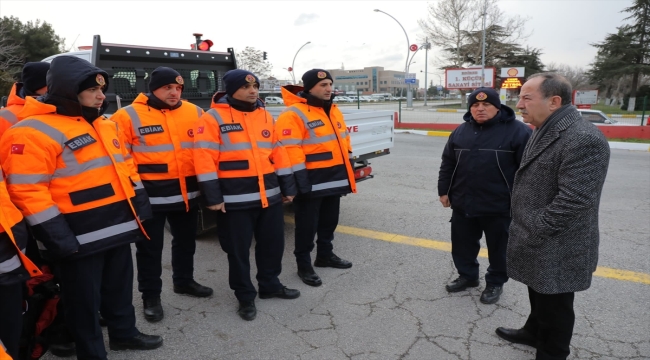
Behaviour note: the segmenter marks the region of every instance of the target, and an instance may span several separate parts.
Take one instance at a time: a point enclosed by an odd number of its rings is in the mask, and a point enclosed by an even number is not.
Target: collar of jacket
[[[41,99],[39,97],[39,101],[43,101],[45,103],[56,107],[56,113],[62,115],[72,117],[81,116],[88,122],[92,124],[92,122],[104,114],[108,107],[108,102],[104,100],[100,109],[83,106],[78,102],[70,99],[54,95],[49,94]]]
[[[23,84],[18,82],[19,83],[14,83],[8,97],[7,102],[7,106],[18,105],[24,105],[25,103],[25,98],[26,96],[22,94],[26,91],[22,90],[24,89]]]
[[[147,98],[146,104],[150,107],[159,110],[173,110],[177,109],[182,106],[182,100],[179,99],[178,103],[176,105],[172,106],[168,104],[161,100],[151,93],[144,94]]]
[[[233,108],[238,111],[243,112],[252,112],[258,109],[259,105],[259,99],[254,103],[247,102],[236,99],[227,95],[222,98],[224,102],[226,102]]]

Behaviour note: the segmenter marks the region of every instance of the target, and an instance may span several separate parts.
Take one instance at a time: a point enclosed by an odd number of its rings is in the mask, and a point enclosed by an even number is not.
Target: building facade
[[[333,82],[334,88],[340,92],[355,94],[359,91],[362,95],[368,95],[378,93],[389,93],[393,95],[400,95],[403,89],[406,95],[407,85],[404,80],[404,72],[400,71],[386,70],[382,67],[375,66],[373,67],[364,67],[363,69],[349,70],[333,69],[329,70],[334,80]],[[419,82],[417,79],[415,84],[411,84],[411,90],[419,89]]]

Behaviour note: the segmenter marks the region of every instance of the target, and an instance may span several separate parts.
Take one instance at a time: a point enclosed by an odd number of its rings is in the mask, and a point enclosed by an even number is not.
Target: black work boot
[[[152,322],[157,322],[163,319],[164,313],[161,303],[161,299],[159,297],[157,298],[147,299],[143,299],[144,309],[144,316],[147,321]]]
[[[240,301],[240,305],[238,310],[237,312],[239,316],[243,319],[247,321],[251,321],[255,319],[257,314],[256,307],[254,301]]]
[[[117,340],[109,339],[109,345],[110,349],[114,351],[121,350],[150,350],[158,348],[163,345],[163,340],[161,336],[153,335],[147,335],[141,333],[131,338]]]
[[[476,287],[480,284],[478,280],[470,280],[461,276],[458,277],[458,278],[454,280],[450,283],[446,285],[446,290],[449,292],[457,292],[465,290],[470,287]]]

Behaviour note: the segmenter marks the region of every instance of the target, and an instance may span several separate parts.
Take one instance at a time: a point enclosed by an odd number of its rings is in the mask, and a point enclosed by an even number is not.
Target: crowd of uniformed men
[[[352,150],[349,135],[341,111],[331,102],[332,77],[326,70],[314,69],[303,74],[304,87],[288,86],[281,90],[288,108],[275,122],[258,97],[260,82],[256,75],[244,70],[231,70],[222,77],[226,92],[216,92],[208,112],[180,98],[185,84],[177,70],[160,66],[149,75],[149,92],[140,94],[131,104],[108,117],[103,115],[108,106],[105,94],[109,79],[108,73],[77,57],[64,55],[50,62],[26,63],[21,80],[13,86],[6,108],[0,110],[0,326],[0,359],[18,359],[23,307],[23,289],[27,279],[42,275],[38,265],[49,264],[60,284],[65,325],[73,340],[60,352],[75,353],[79,359],[107,359],[100,322],[106,323],[111,350],[160,348],[163,338],[138,332],[132,299],[133,275],[131,244],[135,242],[138,288],[142,295],[145,320],[153,322],[163,319],[161,261],[166,221],[170,226],[174,293],[208,298],[214,290],[195,282],[193,261],[200,201],[216,214],[219,242],[229,262],[229,284],[239,302],[237,313],[245,320],[256,319],[255,297],[293,299],[300,296],[299,290],[287,288],[279,279],[284,248],[283,203],[293,202],[296,209],[295,252],[299,278],[311,287],[323,284],[312,266],[311,253],[317,236],[315,267],[351,268],[352,263],[334,255],[332,242],[339,215],[340,196],[356,191],[354,173],[348,158]],[[251,282],[249,252],[254,237],[258,288]]]
[[[286,109],[275,121],[258,97],[260,81],[254,73],[233,69],[222,76],[226,92],[216,92],[208,112],[182,99],[183,77],[172,68],[158,67],[149,76],[149,93],[139,95],[132,104],[105,118],[108,74],[84,60],[70,56],[59,56],[49,63],[27,63],[23,70],[23,82],[14,84],[7,107],[0,114],[0,360],[18,358],[24,281],[42,274],[38,264],[50,264],[61,286],[65,328],[71,333],[69,342],[52,343],[52,353],[75,353],[79,359],[107,359],[99,320],[107,325],[110,349],[153,349],[162,345],[162,337],[138,332],[132,299],[133,268],[130,244],[135,242],[138,288],[142,295],[145,320],[156,322],[164,317],[162,302],[162,253],[166,221],[170,225],[174,293],[207,298],[214,290],[195,282],[193,262],[199,201],[215,213],[220,245],[228,257],[230,286],[239,302],[237,313],[246,321],[256,318],[255,297],[296,299],[301,292],[284,286],[279,278],[284,247],[283,203],[293,202],[295,213],[295,255],[298,275],[306,285],[319,286],[323,283],[312,267],[350,268],[352,263],[333,254],[332,242],[339,218],[340,196],[357,190],[350,160],[351,142],[341,111],[332,102],[332,77],[326,70],[314,69],[303,74],[303,87],[291,85],[281,88]],[[496,335],[508,341],[535,347],[537,360],[558,360],[567,358],[575,319],[573,308],[574,293],[589,288],[598,257],[598,205],[609,161],[609,147],[602,133],[582,118],[571,102],[571,85],[565,78],[552,73],[532,75],[521,89],[518,105],[525,122],[536,126],[535,131],[515,119],[515,111],[500,102],[499,95],[492,88],[480,88],[470,93],[465,121],[450,136],[444,150],[438,180],[438,194],[443,207],[452,207],[451,226],[452,257],[459,276],[445,287],[451,293],[479,286],[479,241],[485,233],[489,262],[480,302],[496,304],[509,277],[528,285],[531,311],[526,324],[518,329],[499,327]],[[254,238],[258,288],[253,285],[250,274],[249,253]],[[30,243],[39,250],[30,253]]]

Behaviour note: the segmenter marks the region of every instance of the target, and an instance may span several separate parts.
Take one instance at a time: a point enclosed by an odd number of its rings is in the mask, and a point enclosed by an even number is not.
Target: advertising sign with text
[[[445,78],[445,88],[450,89],[474,89],[482,86],[494,88],[495,79],[495,67],[486,67],[484,70],[485,79],[482,84],[481,68],[474,68],[464,69],[460,68],[456,69],[446,69]]]

